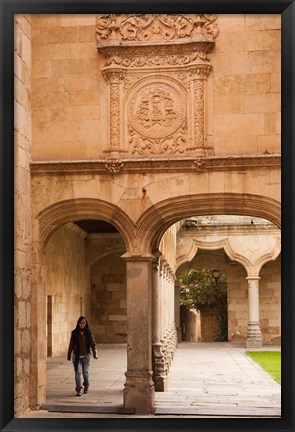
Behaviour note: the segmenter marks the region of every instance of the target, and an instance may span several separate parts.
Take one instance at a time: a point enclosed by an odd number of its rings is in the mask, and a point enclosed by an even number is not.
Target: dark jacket
[[[90,354],[90,347],[94,358],[97,358],[97,353],[95,340],[93,334],[89,328],[85,328],[84,333],[81,337],[79,329],[74,329],[71,334],[71,337],[68,349],[67,359],[70,360],[72,352],[77,357],[80,355],[85,355]]]

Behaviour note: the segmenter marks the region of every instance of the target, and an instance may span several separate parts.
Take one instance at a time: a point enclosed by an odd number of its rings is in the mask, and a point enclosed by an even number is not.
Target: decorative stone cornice
[[[113,159],[103,159],[87,161],[86,160],[70,161],[32,161],[30,165],[32,175],[47,174],[71,174],[75,175],[84,174],[102,174],[133,173],[150,173],[175,172],[184,173],[195,172],[200,174],[203,172],[244,170],[244,171],[264,168],[280,168],[281,164],[281,154],[274,154],[272,155],[245,155],[215,156],[191,158],[186,157],[180,158],[155,158],[151,159],[147,158]]]
[[[188,39],[213,41],[218,33],[218,28],[216,22],[217,14],[181,14],[183,15],[167,14],[109,14],[105,15],[99,14],[96,21],[96,33],[97,47],[116,44],[125,45],[130,45],[138,43],[157,43],[181,41]]]
[[[96,32],[97,48],[106,59],[103,71],[113,68],[119,68],[127,70],[149,69],[162,67],[177,68],[192,65],[205,65],[210,64],[206,54],[213,50],[215,43],[214,38],[218,35],[217,14],[188,14],[184,15],[148,14],[135,15],[121,14],[110,14],[108,15],[97,15]]]
[[[99,50],[105,57],[105,69],[118,67],[127,70],[151,70],[155,68],[163,67],[171,69],[180,67],[185,68],[191,65],[210,65],[210,64],[207,54],[212,48],[214,44],[213,42],[198,42],[194,41],[181,45],[169,45],[169,51],[166,45],[146,45],[129,47],[113,46],[100,47]]]

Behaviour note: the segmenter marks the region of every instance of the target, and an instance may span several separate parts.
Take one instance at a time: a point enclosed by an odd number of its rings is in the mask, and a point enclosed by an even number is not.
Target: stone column
[[[126,270],[127,278],[127,363],[126,380],[124,392],[124,406],[127,408],[134,408],[136,414],[149,414],[153,412],[154,408],[155,389],[152,377],[152,355],[151,351],[152,347],[151,317],[152,295],[152,268],[151,261],[155,258],[151,254],[141,255],[130,255],[127,253],[121,258],[125,259],[127,266]]]
[[[175,306],[174,304],[175,310],[175,323],[177,335],[177,342],[181,342],[181,332],[180,313],[180,292],[178,283],[175,283],[175,289],[174,287],[175,297]]]
[[[165,326],[164,307],[165,298],[164,295],[164,262],[162,258],[160,258],[160,271],[159,290],[159,301],[161,310],[160,317],[160,339],[162,342],[165,334]]]
[[[248,348],[256,348],[262,346],[262,342],[260,326],[259,317],[259,279],[260,279],[258,275],[253,275],[246,278],[248,281],[248,310],[249,308],[248,315],[248,324],[246,346]]]
[[[190,74],[192,86],[192,104],[193,108],[192,127],[192,138],[191,143],[188,149],[190,151],[197,156],[202,156],[206,155],[206,149],[205,140],[206,136],[205,129],[205,90],[207,77],[210,71],[211,67],[210,65],[199,64],[201,65],[194,65],[190,70]]]
[[[106,80],[109,84],[109,98],[110,104],[109,108],[110,122],[110,148],[108,152],[110,156],[117,157],[124,151],[121,148],[121,88],[124,77],[125,69],[112,67],[103,71],[103,74]]]
[[[161,333],[160,328],[161,307],[159,291],[159,260],[158,258],[152,262],[153,270],[153,300],[152,317],[153,333],[152,337],[153,345],[153,379],[156,392],[157,391],[167,391],[167,375],[165,369],[165,361],[162,350],[162,344],[160,338]]]

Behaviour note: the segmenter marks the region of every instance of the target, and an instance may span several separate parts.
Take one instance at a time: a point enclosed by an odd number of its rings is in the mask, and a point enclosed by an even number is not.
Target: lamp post
[[[220,273],[220,270],[218,269],[212,269],[212,273],[215,280],[217,286],[217,281],[219,277]]]

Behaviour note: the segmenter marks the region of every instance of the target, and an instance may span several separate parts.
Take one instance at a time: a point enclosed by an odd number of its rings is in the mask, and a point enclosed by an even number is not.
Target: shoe
[[[77,391],[76,396],[81,396],[82,394],[82,390],[81,392],[82,389],[78,390]]]
[[[88,386],[85,386],[84,389],[84,394],[87,394],[88,392]]]

